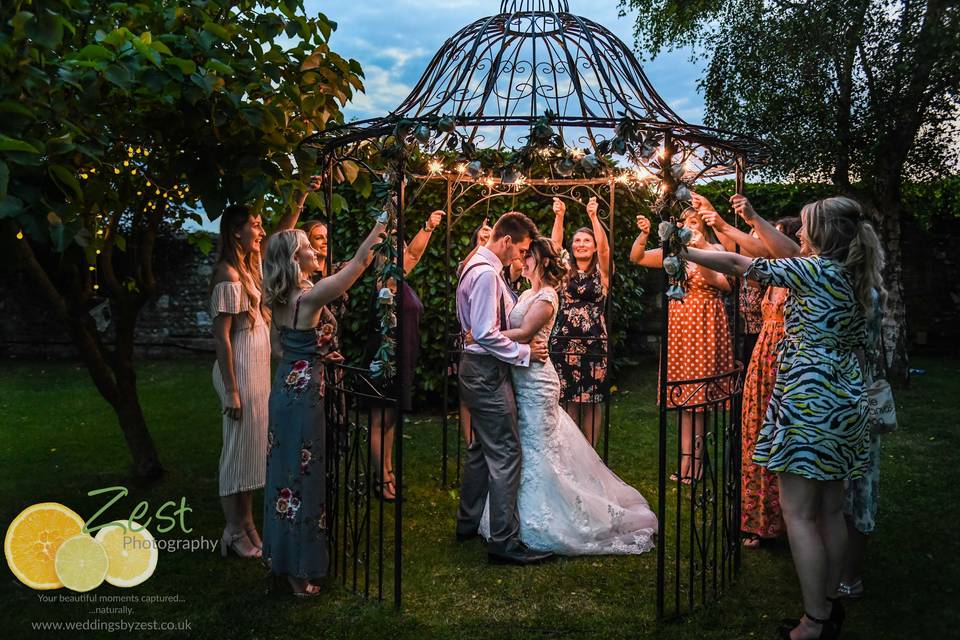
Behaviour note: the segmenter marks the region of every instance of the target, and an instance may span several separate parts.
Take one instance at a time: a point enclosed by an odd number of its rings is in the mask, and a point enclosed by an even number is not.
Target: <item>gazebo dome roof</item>
[[[482,148],[514,146],[540,117],[547,116],[568,146],[592,146],[613,136],[618,123],[627,117],[642,129],[656,132],[669,131],[674,138],[692,147],[709,148],[711,174],[730,172],[736,155],[752,163],[763,160],[763,146],[753,138],[685,122],[656,92],[630,48],[603,25],[569,12],[568,0],[502,0],[499,14],[475,20],[444,42],[409,95],[387,116],[330,128],[311,142],[326,150],[366,138],[388,134],[399,120],[422,122],[442,116],[453,116],[457,123],[456,135]]]
[[[413,91],[392,113],[397,116],[412,119],[433,114],[465,115],[480,121],[530,122],[549,111],[572,123],[596,121],[601,125],[615,122],[624,116],[681,127],[688,126],[655,91],[628,46],[605,27],[586,18],[569,13],[567,1],[538,0],[502,1],[500,13],[474,21],[449,38],[435,55]]]

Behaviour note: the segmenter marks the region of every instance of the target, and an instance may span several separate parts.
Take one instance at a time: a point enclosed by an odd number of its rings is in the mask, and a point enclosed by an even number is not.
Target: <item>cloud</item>
[[[388,2],[355,2],[321,6],[318,0],[306,0],[308,13],[322,8],[339,26],[331,41],[332,48],[343,56],[358,59],[366,74],[366,95],[359,94],[346,111],[348,117],[368,117],[384,115],[397,106],[417,82],[433,55],[450,36],[469,23],[499,11],[499,3],[494,0],[396,0]],[[695,123],[702,122],[704,101],[695,84],[703,72],[703,63],[691,63],[688,48],[662,53],[655,59],[642,64],[651,83],[662,96],[671,96],[668,101],[683,118]],[[635,11],[619,18],[619,0],[570,0],[570,10],[603,25],[630,46],[633,42]]]
[[[399,81],[395,73],[391,70],[375,65],[364,65],[365,78],[364,82],[366,93],[357,93],[352,101],[344,111],[348,119],[356,118],[360,119],[385,115],[397,107],[400,103],[412,91],[412,85]]]

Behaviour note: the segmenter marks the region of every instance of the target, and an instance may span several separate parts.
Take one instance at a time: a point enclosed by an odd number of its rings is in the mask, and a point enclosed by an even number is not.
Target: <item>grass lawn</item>
[[[440,437],[437,418],[416,415],[408,426],[405,442],[406,484],[403,611],[397,615],[390,605],[368,604],[332,584],[321,598],[308,601],[264,594],[264,572],[257,563],[206,552],[162,552],[156,573],[147,583],[129,591],[102,585],[94,595],[139,595],[131,614],[90,614],[97,604],[43,602],[5,570],[0,586],[1,638],[31,637],[31,622],[79,620],[191,622],[191,636],[210,638],[271,638],[306,636],[317,638],[593,638],[774,638],[777,619],[801,613],[799,593],[786,542],[744,552],[741,578],[723,599],[680,621],[658,625],[654,620],[656,556],[566,558],[540,567],[488,567],[480,542],[455,543],[453,532],[457,493],[439,485]],[[126,518],[136,502],[148,499],[153,510],[165,501],[187,497],[189,537],[218,538],[223,524],[216,488],[221,426],[207,359],[144,363],[139,371],[143,405],[168,475],[157,486],[135,487],[129,480],[129,457],[112,413],[96,392],[84,370],[68,363],[6,361],[0,367],[0,524],[4,528],[20,510],[35,502],[58,500],[87,518],[103,505],[103,499],[87,497],[89,490],[116,485],[128,485],[131,494],[104,517]],[[897,396],[901,430],[884,440],[880,521],[865,578],[868,598],[850,606],[844,638],[954,638],[960,619],[955,606],[960,578],[960,546],[953,504],[957,494],[952,472],[960,462],[960,360],[926,359],[914,363],[928,372]],[[651,364],[622,375],[611,426],[611,467],[656,505],[656,369]],[[144,603],[149,596],[178,596],[178,602]],[[184,632],[150,632],[145,637],[184,637]],[[111,635],[87,631],[85,638]]]

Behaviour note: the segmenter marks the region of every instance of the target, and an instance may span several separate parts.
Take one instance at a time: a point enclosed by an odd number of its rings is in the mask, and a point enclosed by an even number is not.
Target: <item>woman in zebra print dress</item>
[[[687,259],[709,268],[791,290],[784,311],[785,336],[779,356],[777,380],[755,451],[753,461],[779,474],[781,503],[803,596],[805,616],[780,630],[783,637],[795,640],[836,637],[844,617],[839,603],[827,600],[838,588],[847,529],[842,514],[843,480],[861,477],[867,462],[869,435],[860,359],[865,341],[865,315],[873,308],[876,291],[882,293],[882,253],[877,236],[857,203],[849,198],[835,197],[808,204],[802,210],[801,244],[807,256],[771,260],[688,248]],[[774,227],[757,216],[744,196],[732,197],[733,208],[763,237],[779,234]]]

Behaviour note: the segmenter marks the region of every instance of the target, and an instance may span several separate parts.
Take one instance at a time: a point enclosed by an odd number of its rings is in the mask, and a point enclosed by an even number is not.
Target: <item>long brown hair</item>
[[[881,304],[886,298],[886,291],[883,284],[882,273],[885,258],[879,239],[873,227],[867,220],[861,205],[851,198],[840,196],[823,199],[807,204],[801,211],[801,218],[812,247],[818,254],[831,259],[845,266],[851,276],[857,300],[864,312],[871,313],[874,302],[874,290],[880,297]]]
[[[550,238],[542,236],[538,236],[531,241],[529,251],[531,256],[535,259],[542,282],[547,285],[551,286],[559,291],[566,283],[570,275],[570,267],[562,258],[560,253]]]
[[[240,281],[250,307],[249,317],[252,324],[255,320],[253,310],[257,307],[265,319],[269,317],[268,312],[261,308],[262,294],[262,276],[261,257],[259,252],[250,252],[242,257],[237,236],[250,219],[255,215],[248,206],[235,204],[226,207],[220,219],[220,242],[217,263],[224,263],[234,268],[240,276]],[[214,284],[212,280],[210,286],[212,290]]]

